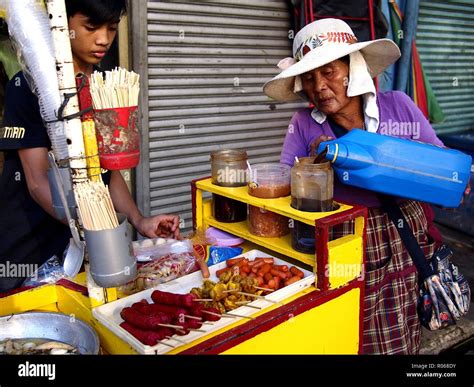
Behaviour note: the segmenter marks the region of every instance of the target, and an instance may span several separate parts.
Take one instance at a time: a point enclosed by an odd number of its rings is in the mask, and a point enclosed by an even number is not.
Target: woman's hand
[[[179,216],[175,215],[156,215],[158,216],[147,217],[143,217],[136,223],[135,227],[140,234],[149,238],[153,238],[157,237],[168,238],[180,239],[179,220]]]
[[[313,157],[317,155],[317,150],[321,142],[329,141],[334,139],[333,137],[324,135],[322,135],[314,141],[310,146],[310,157]]]

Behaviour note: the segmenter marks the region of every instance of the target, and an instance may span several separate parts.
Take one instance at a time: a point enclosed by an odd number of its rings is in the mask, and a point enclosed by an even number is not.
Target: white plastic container
[[[151,295],[156,289],[177,294],[186,294],[194,287],[201,287],[203,280],[201,273],[197,272],[185,276],[110,303],[95,308],[92,313],[96,319],[115,334],[134,348],[139,354],[163,354],[174,349],[162,344],[151,346],[145,345],[119,326],[122,321],[120,313],[123,308],[145,299],[152,303]],[[203,324],[201,328],[207,332],[190,332],[187,336],[178,336],[179,342],[172,338],[162,341],[177,347],[181,346],[183,341],[187,344],[243,319],[239,317],[232,318],[223,317],[218,321],[208,324]],[[276,291],[266,296],[267,300],[281,301],[293,295],[310,286],[315,282],[315,275],[311,272],[297,266],[304,274],[303,279]],[[276,265],[288,265],[288,262],[274,257],[258,250],[252,250],[240,256],[253,260],[257,257],[273,257]],[[230,312],[240,315],[250,316],[256,313],[256,309],[244,305]],[[217,281],[216,271],[226,267],[226,261],[209,267],[211,281]],[[274,303],[262,299],[258,299],[249,304],[264,309],[274,305]]]

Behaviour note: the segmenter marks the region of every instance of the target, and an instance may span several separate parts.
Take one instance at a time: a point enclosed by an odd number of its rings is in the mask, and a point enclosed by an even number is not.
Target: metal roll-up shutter
[[[146,59],[143,55],[137,61],[147,62],[147,97],[142,99],[143,121],[144,139],[148,160],[143,158],[137,181],[137,199],[144,212],[154,214],[177,213],[185,220],[184,229],[191,228],[191,204],[190,183],[193,179],[210,175],[210,151],[227,148],[247,150],[251,163],[278,161],[289,120],[296,109],[303,105],[299,103],[280,104],[270,100],[262,93],[262,85],[278,72],[276,65],[280,59],[291,55],[291,41],[289,37],[289,13],[284,1],[228,1],[155,1],[147,3],[147,19],[140,22],[147,23]]]
[[[417,45],[423,65],[438,100],[445,115],[445,121],[434,126],[438,134],[474,129],[474,1],[463,1],[425,0],[420,3],[418,26],[417,31]]]

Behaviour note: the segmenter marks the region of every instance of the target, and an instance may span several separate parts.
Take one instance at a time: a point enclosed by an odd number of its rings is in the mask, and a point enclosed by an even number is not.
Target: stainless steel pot
[[[45,339],[53,341],[59,341],[68,344],[77,348],[80,354],[98,354],[100,345],[98,336],[94,329],[81,320],[62,313],[40,312],[30,312],[0,317],[0,341],[8,339]]]

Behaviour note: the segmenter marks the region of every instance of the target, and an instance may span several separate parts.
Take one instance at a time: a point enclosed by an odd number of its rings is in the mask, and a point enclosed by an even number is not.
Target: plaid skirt
[[[418,354],[421,336],[421,328],[417,312],[418,276],[416,269],[401,239],[395,226],[380,208],[370,208],[366,230],[367,235],[366,252],[366,261],[364,273],[365,288],[364,307],[363,353],[368,354]],[[431,238],[428,231],[432,227],[432,219],[428,219],[421,203],[414,201],[405,201],[400,206],[420,246],[429,260],[437,247],[437,242]],[[334,229],[333,238],[351,233],[352,225],[347,222],[338,229]]]

